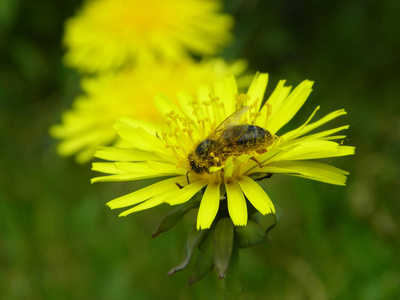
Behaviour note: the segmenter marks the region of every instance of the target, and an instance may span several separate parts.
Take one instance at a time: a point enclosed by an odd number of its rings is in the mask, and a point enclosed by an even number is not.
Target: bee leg
[[[187,177],[188,186],[190,183],[189,178],[188,174],[189,176],[189,170],[186,174],[186,179]]]
[[[224,178],[224,171],[226,170],[222,169],[221,170],[222,172],[220,174],[221,179],[223,180]]]
[[[273,174],[274,173],[266,173],[266,175],[260,177],[254,180],[256,181],[260,181],[267,178],[271,178]]]
[[[178,183],[176,181],[175,185],[176,185],[180,188],[178,189],[183,189],[184,187]]]
[[[256,162],[259,166],[261,168],[262,168],[262,164],[253,156],[252,155],[251,160],[252,160]]]

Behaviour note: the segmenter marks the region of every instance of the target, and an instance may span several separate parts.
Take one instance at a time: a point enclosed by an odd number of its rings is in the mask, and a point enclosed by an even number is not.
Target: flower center
[[[256,125],[252,125],[260,114],[257,110],[257,99],[251,102],[248,95],[243,94],[235,95],[233,103],[242,110],[227,111],[226,106],[219,97],[209,95],[201,100],[188,99],[185,106],[186,116],[182,113],[171,111],[165,115],[169,129],[170,130],[162,132],[162,137],[165,142],[165,147],[171,150],[174,156],[177,160],[177,166],[190,169],[200,176],[216,172],[222,173],[228,157],[236,158],[244,154],[249,157],[253,157],[255,162],[258,155],[267,151],[266,147],[272,143],[273,139],[272,135],[266,130]],[[246,104],[251,104],[246,108],[242,107]]]

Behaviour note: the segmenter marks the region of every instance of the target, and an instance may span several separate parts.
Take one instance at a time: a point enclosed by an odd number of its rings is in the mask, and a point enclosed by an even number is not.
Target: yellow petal
[[[229,214],[235,226],[246,226],[248,217],[247,212],[247,207],[245,199],[242,191],[237,182],[234,178],[225,178],[225,186],[227,194],[227,201]]]
[[[120,217],[126,216],[132,213],[148,209],[152,208],[159,205],[163,203],[163,199],[160,197],[154,197],[138,205],[119,214]]]
[[[166,95],[162,94],[158,94],[154,96],[156,106],[162,115],[164,115],[168,114],[172,112],[177,113],[181,115],[183,115],[181,111]]]
[[[253,102],[257,100],[256,112],[257,111],[259,111],[262,103],[267,86],[268,82],[268,74],[264,73],[257,73],[254,77],[254,78],[248,90],[247,95],[248,95],[250,99],[250,103],[246,104],[249,105],[253,104]]]
[[[123,174],[127,173],[123,170],[117,168],[114,162],[96,162],[92,164],[92,170],[95,171],[110,174]]]
[[[286,80],[279,80],[278,84],[265,104],[260,111],[261,115],[257,118],[255,124],[265,128],[271,132],[276,133],[271,131],[271,130],[268,126],[268,120],[272,112],[278,111],[283,102],[289,94],[291,90],[291,86],[284,87]]]
[[[260,170],[260,172],[271,173],[278,173],[288,175],[298,176],[331,184],[340,185],[345,185],[346,181],[346,177],[349,173],[345,171],[326,164],[310,161],[283,161],[270,164]]]
[[[153,169],[150,168],[147,163],[141,163],[119,162],[113,163],[93,163],[92,170],[101,172],[105,173],[116,174],[114,175],[104,176],[100,177],[96,177],[91,180],[92,183],[98,182],[111,181],[126,181],[146,179],[158,177],[165,176],[165,174],[161,174]],[[169,174],[174,176],[175,174]]]
[[[235,174],[239,171],[240,171],[243,166],[251,162],[250,159],[253,156],[245,154],[235,158],[233,162],[234,162],[234,165],[233,174]]]
[[[238,177],[238,182],[243,192],[252,205],[263,215],[271,213],[275,213],[275,209],[272,202],[266,193],[255,181],[248,177],[244,176],[239,178]]]
[[[288,141],[285,139],[286,135],[281,137],[285,142],[285,146],[291,144],[301,142],[307,140],[319,140],[323,139],[330,140],[342,139],[346,137],[345,135],[335,136],[331,136],[335,133],[343,130],[347,130],[349,128],[349,124],[344,126],[339,127],[329,130],[322,131],[314,134],[313,134],[291,140]]]
[[[234,166],[233,163],[233,158],[234,157],[230,156],[225,163],[224,167],[224,171],[223,176],[226,177],[232,177],[233,175]]]
[[[153,161],[148,161],[147,163],[150,168],[162,174],[182,174],[182,175],[187,173],[187,169],[181,167],[177,167],[177,165],[172,163],[167,162]]]
[[[134,128],[118,120],[115,124],[114,127],[120,136],[131,144],[135,148],[137,148],[146,151],[161,153],[166,153],[165,144],[162,140],[153,135],[150,134],[143,129],[139,127],[138,128]]]
[[[216,82],[214,85],[214,96],[218,97],[222,101],[217,103],[222,103],[225,106],[224,115],[220,115],[216,116],[215,120],[219,120],[221,121],[231,114],[236,110],[236,104],[235,97],[238,93],[237,85],[234,76],[230,76],[221,81]],[[219,112],[218,107],[212,110],[215,112]]]
[[[203,181],[196,181],[185,186],[184,188],[177,190],[167,198],[166,197],[165,202],[171,205],[175,205],[183,203],[187,201],[192,198],[195,194],[207,184],[207,182]]]
[[[304,134],[302,131],[303,131],[306,126],[312,119],[320,108],[320,106],[317,106],[316,108],[304,124],[294,130],[290,131],[289,134],[284,134],[280,137],[281,141],[287,142],[300,136]]]
[[[355,153],[355,147],[349,146],[341,146],[337,143],[332,141],[322,140],[305,140],[298,143],[290,143],[290,151],[282,151],[270,159],[269,158],[268,163],[275,162],[273,161],[294,160],[319,159],[323,158],[344,156],[351,155]]]
[[[91,183],[102,182],[112,182],[131,181],[147,179],[148,179],[160,177],[160,174],[152,172],[151,173],[145,174],[134,174],[130,173],[113,175],[104,176],[96,177],[91,179]]]
[[[193,116],[193,107],[189,105],[188,104],[194,101],[194,100],[191,94],[190,94],[186,91],[181,91],[177,93],[177,98],[179,105],[183,112],[186,116],[191,117]]]
[[[310,118],[307,121],[304,125],[298,128],[288,132],[282,135],[281,138],[285,141],[291,140],[295,137],[299,137],[313,130],[338,117],[346,114],[345,110],[341,109],[333,112],[325,116],[319,120],[315,122],[308,124],[308,123],[316,111],[314,111]]]
[[[108,147],[102,146],[97,148],[94,156],[101,159],[112,161],[136,161],[161,160],[161,158],[152,152],[131,148],[124,148]]]
[[[210,183],[207,187],[204,194],[199,208],[197,220],[197,230],[204,229],[209,229],[212,224],[218,211],[220,199],[220,182],[216,183]]]
[[[329,114],[317,121],[306,126],[306,127],[303,132],[303,134],[308,132],[316,128],[321,126],[326,123],[340,116],[346,115],[348,113],[343,109],[339,109],[341,110],[337,110]]]
[[[183,183],[186,181],[186,177],[185,176],[181,177],[177,177],[171,178],[158,182],[136,191],[110,201],[106,204],[112,209],[114,209],[134,205],[153,197],[159,194],[163,194],[168,191],[172,190],[179,189],[175,183]]]
[[[162,129],[162,128],[155,123],[153,122],[125,117],[120,117],[118,120],[123,123],[127,125],[135,128],[140,127],[142,128],[149,133],[154,135]]]
[[[290,121],[302,106],[307,99],[312,90],[313,81],[305,80],[297,86],[281,104],[276,108],[272,102],[272,105],[268,99],[268,103],[271,104],[271,114],[268,118],[267,122],[266,127],[270,132],[274,134],[281,128],[289,121]]]

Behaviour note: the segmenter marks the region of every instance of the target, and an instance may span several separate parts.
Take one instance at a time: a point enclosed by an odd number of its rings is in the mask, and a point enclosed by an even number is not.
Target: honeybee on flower
[[[248,110],[250,106],[243,106],[236,111],[218,126],[218,128],[196,147],[195,151],[191,152],[188,157],[191,169],[197,173],[208,172],[210,167],[215,166],[220,166],[229,157],[253,152],[262,153],[266,152],[268,147],[274,142],[275,138],[270,132],[256,125],[242,124],[238,124],[241,118]]]

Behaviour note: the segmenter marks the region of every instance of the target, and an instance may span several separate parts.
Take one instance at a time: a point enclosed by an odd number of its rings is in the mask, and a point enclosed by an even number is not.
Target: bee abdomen
[[[268,133],[268,131],[258,126],[254,125],[249,125],[247,130],[241,137],[237,139],[237,144],[242,146],[246,146],[253,147],[264,141],[265,138]]]

